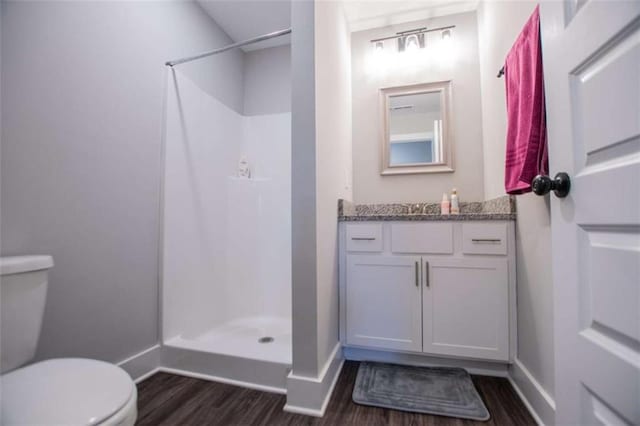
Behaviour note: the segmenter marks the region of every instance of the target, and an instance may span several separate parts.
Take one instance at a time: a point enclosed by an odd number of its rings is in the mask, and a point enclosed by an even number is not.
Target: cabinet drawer
[[[453,253],[453,225],[450,223],[395,223],[391,225],[391,251],[395,253],[443,254],[449,254]]]
[[[463,253],[469,254],[507,255],[507,223],[467,223],[462,225],[463,243]]]
[[[382,229],[382,224],[348,224],[346,227],[346,247],[348,251],[355,252],[380,252],[383,250]]]

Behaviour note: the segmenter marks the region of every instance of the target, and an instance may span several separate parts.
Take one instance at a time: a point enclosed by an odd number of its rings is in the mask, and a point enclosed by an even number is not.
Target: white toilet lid
[[[2,424],[59,424],[92,425],[100,423],[112,416],[125,406],[132,396],[135,384],[124,370],[112,364],[95,360],[75,358],[64,358],[44,361],[21,368],[0,377],[2,393]]]

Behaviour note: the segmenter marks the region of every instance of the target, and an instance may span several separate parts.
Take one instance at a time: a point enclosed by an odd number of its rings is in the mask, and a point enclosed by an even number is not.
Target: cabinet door
[[[509,360],[509,304],[507,259],[445,259],[423,258],[425,275],[423,293],[423,350],[427,353],[450,355],[496,360]]]
[[[347,344],[353,345],[420,352],[422,350],[421,297],[420,257],[347,255],[346,296],[346,334]]]

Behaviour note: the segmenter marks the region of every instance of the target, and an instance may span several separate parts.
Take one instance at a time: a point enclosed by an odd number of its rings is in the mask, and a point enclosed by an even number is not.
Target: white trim
[[[136,378],[133,382],[137,384],[147,379],[155,374],[159,372],[161,372],[161,368],[154,368],[156,369],[151,370],[145,374]]]
[[[321,418],[324,414],[324,411],[320,409],[316,410],[317,409],[310,409],[298,406],[291,405],[287,403],[283,406],[283,411],[295,414],[299,414],[309,416]]]
[[[126,371],[131,376],[135,383],[137,383],[147,378],[157,372],[160,365],[161,346],[157,344],[149,348],[124,360],[120,361],[117,365]]]
[[[328,358],[320,373],[319,379],[320,377],[322,381],[326,377],[329,370],[332,366],[335,361],[343,359],[341,351],[342,347],[340,342],[337,342],[331,354]],[[320,380],[317,381],[320,382]]]
[[[497,377],[508,377],[508,364],[503,362],[477,360],[451,357],[442,357],[432,356],[428,354],[378,350],[350,346],[344,347],[343,352],[345,359],[359,361],[370,361],[406,365],[436,367],[457,367],[466,369],[469,373],[473,374]]]
[[[260,391],[279,394],[286,394],[287,390],[283,388],[274,387],[263,385],[216,376],[188,371],[174,368],[160,367],[157,371],[177,375],[199,379],[216,382]]]
[[[510,370],[508,378],[511,384],[522,401],[527,408],[538,425],[551,425],[555,424],[555,402],[553,398],[541,385],[519,359],[516,359]]]
[[[323,416],[326,411],[326,409],[333,393],[336,385],[339,378],[344,365],[344,358],[339,358],[339,364],[334,374],[333,373],[333,378],[325,397],[324,401],[321,408],[321,416]]]
[[[344,360],[342,356],[340,342],[338,342],[317,377],[309,377],[296,375],[291,372],[287,378],[287,402],[283,408],[284,411],[299,414],[317,417],[323,417],[334,390],[341,371],[344,364]]]

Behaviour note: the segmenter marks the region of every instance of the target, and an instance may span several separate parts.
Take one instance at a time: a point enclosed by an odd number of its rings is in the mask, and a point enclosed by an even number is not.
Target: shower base
[[[266,361],[291,364],[292,356],[291,324],[290,320],[272,317],[254,317],[233,320],[211,329],[192,338],[187,339],[181,336],[168,340],[165,344],[185,348]],[[266,343],[261,343],[260,338],[271,337],[273,341]]]
[[[192,337],[178,336],[165,341],[163,351],[163,364],[166,370],[208,379],[280,393],[284,393],[286,388],[286,377],[291,367],[292,357],[291,324],[290,320],[273,317],[253,317],[238,319],[225,323]]]

